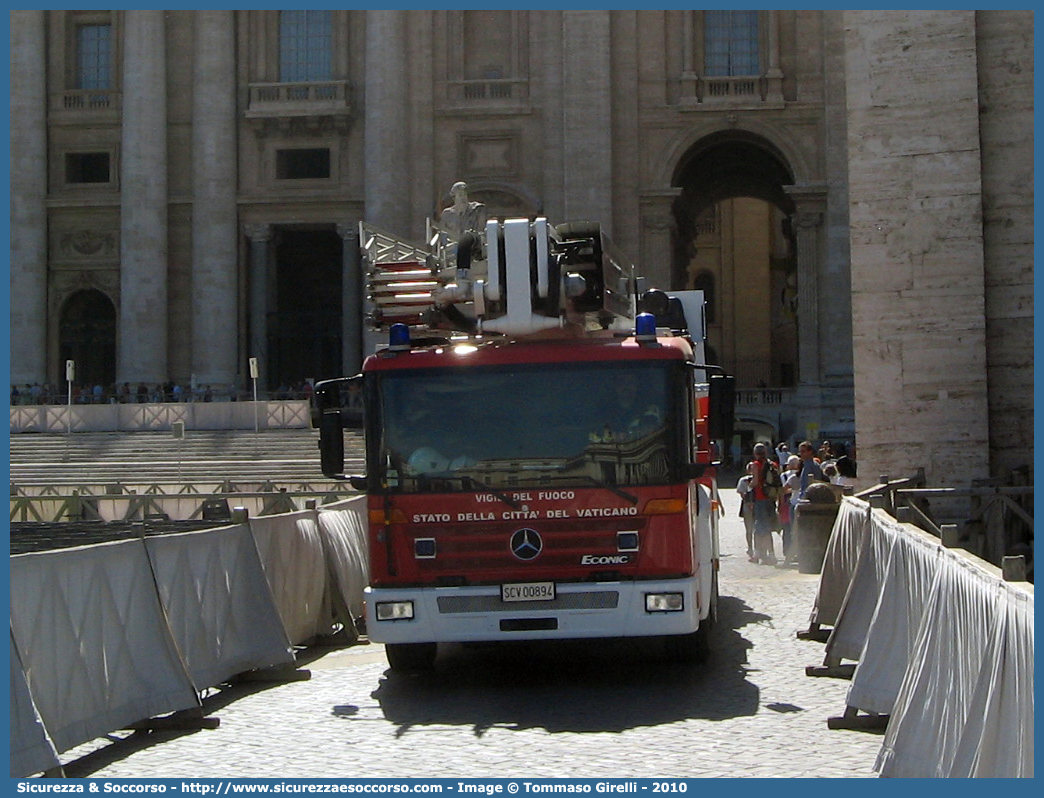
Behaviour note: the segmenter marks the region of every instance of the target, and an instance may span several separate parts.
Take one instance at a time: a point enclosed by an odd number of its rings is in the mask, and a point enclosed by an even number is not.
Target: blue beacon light
[[[656,315],[646,312],[638,314],[635,320],[635,338],[639,343],[656,341]]]
[[[410,334],[409,327],[403,323],[394,323],[389,330],[389,350],[394,351],[405,351],[411,348]]]

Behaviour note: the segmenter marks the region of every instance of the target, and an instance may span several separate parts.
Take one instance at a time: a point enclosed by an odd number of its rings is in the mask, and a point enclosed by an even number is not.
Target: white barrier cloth
[[[875,768],[886,777],[1033,776],[1033,601],[1000,580],[987,578],[981,568],[954,552],[947,550],[928,601],[908,671],[902,683]]]
[[[32,697],[58,753],[133,722],[174,711],[199,707],[200,702],[184,668],[161,609],[146,551],[140,539],[77,548],[11,556],[11,627],[22,661]]]
[[[868,503],[844,496],[825,552],[821,577],[810,622],[822,625],[835,625],[857,565],[861,542],[868,524]]]
[[[43,772],[60,765],[54,746],[47,734],[30,694],[18,651],[11,632],[9,669],[10,679],[10,775],[14,778],[24,777],[34,773]]]
[[[997,609],[985,655],[985,662],[992,665],[979,674],[960,741],[948,775],[952,777],[1034,777],[1034,626],[1033,597],[1010,586],[1000,585]]]
[[[906,527],[896,538],[888,561],[877,604],[848,694],[847,706],[883,715],[891,713],[901,684],[911,660],[929,594],[936,578],[943,551],[938,540],[913,527]]]
[[[327,547],[327,553],[330,567],[344,602],[355,619],[363,616],[363,592],[369,581],[368,562],[367,514],[366,496],[362,496],[319,509],[319,527]]]
[[[250,526],[273,597],[285,630],[291,642],[296,645],[318,636],[333,634],[334,628],[333,615],[327,591],[327,569],[315,511],[303,511],[294,513],[250,519]]]
[[[149,537],[146,544],[153,566],[161,600],[166,611],[172,633],[197,690],[216,685],[241,672],[295,662],[293,650],[284,631],[249,528],[246,524],[209,530]]]
[[[828,657],[858,660],[864,647],[871,620],[874,614],[891,551],[900,533],[898,526],[893,523],[884,523],[881,518],[882,513],[878,511],[873,514],[862,539],[857,564],[835,625],[828,639],[825,650]]]

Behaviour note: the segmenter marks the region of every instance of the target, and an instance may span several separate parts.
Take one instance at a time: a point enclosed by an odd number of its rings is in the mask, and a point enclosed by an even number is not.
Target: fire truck
[[[374,330],[388,336],[355,376],[318,382],[315,392],[322,470],[329,477],[345,479],[367,494],[369,585],[365,592],[365,629],[370,640],[383,643],[392,670],[431,669],[439,643],[630,637],[662,637],[670,657],[693,663],[705,658],[717,610],[719,553],[715,441],[731,439],[732,379],[706,362],[702,292],[663,293],[647,286],[596,223],[549,224],[546,218],[491,220],[482,231],[453,236],[429,220],[427,241],[417,245],[363,223],[359,232]],[[365,475],[344,474],[344,437],[352,397],[363,397]]]

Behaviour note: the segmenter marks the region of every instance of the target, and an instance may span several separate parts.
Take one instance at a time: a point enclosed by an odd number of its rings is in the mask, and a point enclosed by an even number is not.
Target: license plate
[[[501,593],[502,601],[507,602],[536,601],[549,601],[556,598],[555,582],[535,582],[533,583],[505,584],[501,586]]]

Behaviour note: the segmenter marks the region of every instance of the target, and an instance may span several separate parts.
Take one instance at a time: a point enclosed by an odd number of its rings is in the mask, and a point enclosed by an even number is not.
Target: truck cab
[[[560,233],[539,221],[518,223],[490,222],[481,251],[498,253],[479,278],[470,259],[468,275],[443,292],[472,307],[440,306],[436,287],[424,323],[411,324],[392,312],[388,346],[367,358],[358,377],[320,382],[315,392],[324,474],[351,480],[368,495],[370,584],[366,592],[366,630],[371,639],[384,643],[392,668],[427,668],[434,662],[438,642],[662,636],[673,654],[688,661],[705,656],[717,601],[717,493],[710,441],[727,433],[710,409],[732,404],[718,399],[731,382],[702,361],[702,331],[660,325],[679,304],[656,293],[638,297],[636,278],[598,231],[588,226],[578,244],[575,226]],[[343,395],[360,384],[365,408],[366,474],[343,475]],[[371,262],[371,296],[379,296],[381,267]],[[556,289],[533,277],[535,252],[538,272],[545,268]],[[439,318],[466,330],[439,331]],[[686,297],[690,307],[702,309],[699,297]],[[578,268],[585,257],[597,267]],[[638,312],[644,304],[662,313]]]

